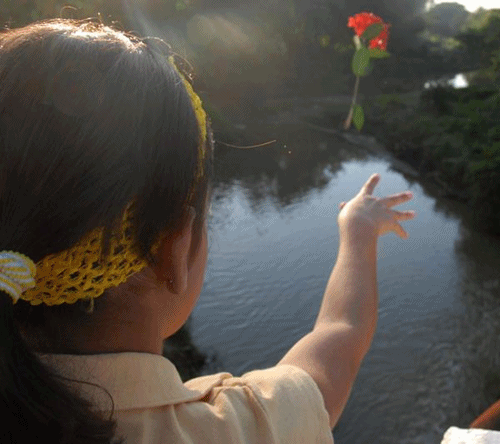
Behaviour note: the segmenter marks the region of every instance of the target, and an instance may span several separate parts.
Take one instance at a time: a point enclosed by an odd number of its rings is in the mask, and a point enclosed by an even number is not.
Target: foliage
[[[449,37],[438,34],[433,34],[427,29],[419,36],[425,41],[426,41],[431,51],[436,52],[441,54],[445,54],[454,51],[458,49],[462,49],[463,45],[457,38],[453,37]]]
[[[440,53],[445,53],[456,50],[462,47],[461,42],[454,37],[463,32],[468,28],[471,15],[462,4],[454,2],[444,2],[434,6],[422,15],[425,22],[425,29],[419,36],[428,44],[432,51]]]
[[[431,34],[447,37],[452,37],[464,31],[470,14],[462,4],[454,2],[444,2],[434,6],[424,14],[424,18],[427,28]]]
[[[485,11],[479,11],[469,20],[469,27],[467,31],[460,34],[457,37],[467,49],[470,53],[474,53],[478,57],[478,61],[481,67],[480,75],[489,79],[494,82],[500,80],[500,9]]]
[[[492,15],[494,16],[498,15],[498,10],[490,9],[479,8],[474,12],[469,14],[464,31],[473,30],[480,31],[486,27]]]
[[[432,54],[438,55],[444,59],[448,68],[447,72],[472,72],[482,69],[475,74],[471,76],[470,82],[491,82],[496,80],[500,62],[500,40],[499,9],[486,10],[480,7],[475,13],[468,13],[463,6],[457,3],[440,3],[432,8],[423,15],[426,25],[425,30],[418,36]]]
[[[437,173],[443,182],[455,189],[463,191],[473,211],[480,215],[478,223],[491,232],[500,233],[500,139],[500,91],[491,85],[487,87],[474,86],[462,90],[440,87],[422,93],[418,107],[407,113],[401,96],[387,95],[374,100],[369,113],[370,131],[394,151],[396,156],[412,164],[424,175]]]
[[[498,134],[500,134],[500,95],[494,90],[482,90],[475,87],[463,92],[444,89],[448,106],[442,106],[434,91],[422,96],[423,103],[430,101],[435,106],[434,119],[427,120],[427,128],[421,140],[422,145],[433,147],[436,162],[444,161],[454,165],[455,169],[459,166],[463,167],[463,180],[471,186],[486,170],[497,170],[500,180],[500,156]],[[422,125],[417,120],[415,125]]]

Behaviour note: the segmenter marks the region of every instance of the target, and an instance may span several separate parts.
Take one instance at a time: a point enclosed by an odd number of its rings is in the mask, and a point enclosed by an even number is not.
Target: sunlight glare
[[[230,14],[220,15],[221,14],[203,15],[196,14],[188,23],[187,27],[188,37],[192,44],[202,46],[207,46],[213,44],[233,54],[255,54],[259,47],[260,33],[258,28],[248,21],[241,17],[235,14]]]

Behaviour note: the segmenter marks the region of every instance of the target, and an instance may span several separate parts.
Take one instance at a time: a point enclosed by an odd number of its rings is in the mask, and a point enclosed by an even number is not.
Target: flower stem
[[[352,123],[354,108],[356,104],[360,81],[360,76],[356,76],[356,80],[354,93],[352,102],[350,110],[346,122],[345,120],[344,129],[347,130],[349,129]]]

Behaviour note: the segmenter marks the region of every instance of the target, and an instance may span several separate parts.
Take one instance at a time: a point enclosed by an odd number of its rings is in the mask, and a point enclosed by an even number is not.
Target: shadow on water
[[[274,144],[265,147],[246,149],[241,149],[217,145],[215,162],[216,168],[216,192],[214,197],[216,201],[236,182],[246,189],[253,208],[257,209],[262,201],[271,198],[277,207],[283,208],[304,197],[312,190],[321,191],[341,169],[344,162],[358,160],[366,160],[370,154],[366,149],[352,145],[333,135],[329,137],[308,129],[302,124],[288,125],[262,125],[246,128],[248,144],[277,140]]]

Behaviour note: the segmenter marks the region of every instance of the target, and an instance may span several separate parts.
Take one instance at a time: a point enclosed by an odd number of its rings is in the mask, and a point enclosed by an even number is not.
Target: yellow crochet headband
[[[71,248],[62,252],[47,256],[36,264],[36,274],[35,285],[21,294],[20,298],[27,301],[32,305],[38,305],[42,303],[49,305],[71,304],[80,299],[87,299],[91,300],[101,295],[108,288],[121,284],[133,274],[140,271],[148,265],[147,261],[140,258],[133,248],[132,227],[134,220],[134,203],[128,205],[124,213],[119,231],[111,236],[110,253],[107,263],[103,263],[101,259],[101,248],[104,229],[97,228],[84,237],[75,245]],[[154,255],[157,251],[159,241],[151,248]]]
[[[124,212],[120,228],[111,238],[109,260],[104,264],[101,259],[101,247],[104,230],[99,228],[92,231],[71,248],[62,252],[45,257],[35,265],[30,259],[23,255],[12,252],[0,252],[0,289],[10,294],[15,304],[19,298],[27,301],[32,305],[45,304],[51,306],[66,303],[71,304],[81,299],[88,299],[92,303],[94,298],[101,296],[107,288],[118,286],[127,280],[131,275],[144,269],[148,264],[145,259],[141,259],[133,247],[132,228],[134,220],[134,202],[130,202]],[[173,57],[169,57],[169,61],[180,76],[191,99],[200,130],[200,136],[197,177],[194,186],[203,174],[204,149],[207,137],[206,116],[202,103],[190,84],[179,71],[175,65]],[[155,255],[163,237],[159,238],[153,245],[151,253]],[[192,187],[191,197],[196,187]]]
[[[199,150],[200,150],[198,158],[200,163],[198,168],[200,177],[202,174],[202,169],[204,154],[204,149],[207,136],[207,119],[206,114],[203,108],[201,100],[194,90],[192,86],[189,82],[182,74],[178,69],[175,63],[173,56],[169,56],[169,61],[181,78],[188,93],[191,99],[192,104],[196,115],[200,132],[200,139]]]

